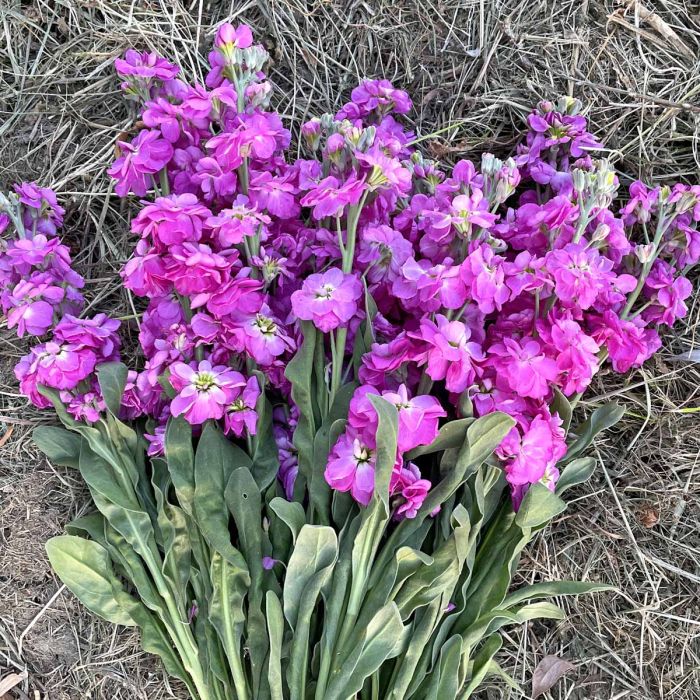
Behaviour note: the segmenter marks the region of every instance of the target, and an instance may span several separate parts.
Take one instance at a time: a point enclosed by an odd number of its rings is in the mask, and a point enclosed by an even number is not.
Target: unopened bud
[[[652,242],[648,244],[640,244],[636,245],[634,251],[636,256],[641,263],[645,264],[651,260],[654,254],[655,250],[655,246]]]

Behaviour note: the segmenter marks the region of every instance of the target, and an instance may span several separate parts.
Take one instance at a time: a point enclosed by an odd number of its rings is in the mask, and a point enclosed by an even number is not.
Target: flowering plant
[[[144,302],[133,317],[141,344],[131,367],[121,362],[120,320],[88,314],[68,248],[56,237],[64,213],[52,191],[25,182],[0,200],[0,229],[15,231],[0,254],[1,301],[10,328],[43,339],[15,368],[22,392],[39,408],[53,406],[65,427],[37,427],[34,440],[52,461],[79,468],[98,509],[46,545],[56,572],[89,609],[114,623],[139,626],[144,644],[200,700],[242,699],[468,698],[488,674],[504,674],[493,658],[502,644],[499,628],[537,617],[561,618],[561,609],[542,598],[605,589],[605,585],[548,581],[509,591],[520,553],[538,530],[567,507],[562,494],[591,475],[595,462],[584,454],[595,434],[621,417],[619,406],[605,405],[572,425],[573,410],[599,368],[609,364],[616,373],[638,367],[660,347],[659,330],[685,315],[691,286],[684,274],[700,257],[700,187],[631,185],[623,207],[616,205],[619,182],[573,100],[541,103],[528,117],[528,131],[513,157],[503,161],[485,153],[479,168],[466,159],[447,169],[423,157],[400,117],[412,108],[409,96],[386,81],[363,81],[337,114],[312,119],[300,128],[304,158],[289,157],[290,133],[269,106],[272,89],[262,70],[268,56],[247,27],[223,25],[216,35],[205,86],[183,82],[179,68],[157,55],[131,50],[115,63],[125,93],[141,110],[134,138],[120,142],[110,173],[118,195],[145,198],[132,224],[136,247],[123,269],[124,288]]]

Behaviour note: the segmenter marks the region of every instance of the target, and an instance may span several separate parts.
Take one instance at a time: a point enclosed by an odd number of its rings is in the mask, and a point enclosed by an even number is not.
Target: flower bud
[[[650,261],[653,257],[655,251],[655,247],[653,243],[647,244],[640,244],[636,245],[634,251],[636,256],[641,263],[645,264]]]

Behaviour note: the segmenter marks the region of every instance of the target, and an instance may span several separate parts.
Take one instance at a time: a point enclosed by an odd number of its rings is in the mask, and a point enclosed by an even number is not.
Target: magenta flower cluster
[[[527,131],[513,156],[504,161],[486,153],[478,165],[463,159],[450,168],[424,157],[400,117],[412,110],[409,96],[385,80],[364,80],[337,114],[314,118],[301,127],[303,158],[290,155],[290,134],[279,115],[269,109],[272,88],[262,71],[267,57],[246,26],[223,25],[216,36],[205,85],[184,83],[178,67],[153,54],[130,51],[115,64],[126,93],[140,103],[144,127],[129,141],[118,142],[119,156],[109,170],[118,195],[147,198],[132,223],[136,250],[123,269],[124,286],[145,300],[139,335],[143,358],[130,375],[122,411],[127,418],[149,417],[150,454],[161,454],[167,418],[181,415],[195,427],[217,420],[232,438],[255,436],[259,405],[264,393],[273,405],[273,429],[280,457],[280,483],[291,498],[298,467],[292,436],[298,415],[284,371],[302,341],[302,323],[312,323],[322,340],[329,407],[345,382],[357,381],[345,429],[333,447],[324,474],[329,485],[366,505],[373,494],[377,415],[368,396],[379,395],[396,406],[399,417],[398,447],[391,487],[396,517],[414,517],[432,484],[405,455],[434,440],[443,419],[503,410],[517,422],[497,452],[517,506],[530,484],[541,482],[553,489],[567,441],[561,417],[551,408],[556,391],[571,399],[584,392],[605,361],[618,373],[639,366],[660,347],[659,329],[686,315],[691,286],[685,272],[700,259],[700,186],[648,187],[636,181],[625,195],[609,162],[597,158],[599,146],[574,100],[541,103],[527,118]],[[93,378],[96,364],[118,356],[117,323],[102,316],[80,320],[82,279],[71,270],[69,250],[54,237],[63,213],[51,191],[23,184],[6,207],[19,234],[0,258],[3,308],[20,335],[53,336],[20,362],[16,371],[23,391],[39,406],[47,403],[36,387],[41,384],[61,390],[70,413],[93,422],[103,406]]]

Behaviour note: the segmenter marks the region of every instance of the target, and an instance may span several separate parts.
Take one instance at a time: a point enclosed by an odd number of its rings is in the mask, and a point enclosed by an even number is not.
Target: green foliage
[[[306,323],[304,344],[286,372],[301,413],[295,437],[301,476],[297,500],[283,500],[274,479],[278,464],[270,424],[271,407],[263,394],[259,403],[260,432],[246,450],[229,441],[211,421],[196,438],[186,421],[172,417],[166,429],[165,458],[146,460],[143,437],[116,418],[126,376],[122,365],[103,365],[98,378],[111,413],[93,428],[75,423],[48,389],[65,427],[36,428],[35,442],[54,463],[80,469],[98,511],[70,524],[67,535],[50,539],[46,550],[57,574],[90,611],[116,624],[140,627],[144,648],[160,657],[168,673],[182,680],[195,700],[354,700],[373,697],[390,700],[459,700],[470,697],[489,674],[516,686],[493,659],[502,645],[501,628],[537,618],[561,619],[564,613],[550,599],[608,589],[596,583],[541,582],[510,591],[520,554],[536,532],[565,510],[564,492],[591,476],[596,461],[581,455],[598,431],[620,419],[619,406],[598,408],[576,431],[555,494],[540,483],[529,489],[517,514],[513,511],[501,471],[491,456],[513,424],[511,417],[498,413],[446,423],[432,444],[415,449],[407,456],[432,473],[434,485],[415,518],[394,522],[388,488],[396,452],[398,415],[395,407],[376,395],[370,397],[378,416],[374,498],[362,509],[344,494],[330,493],[322,474],[329,451],[343,428],[354,383],[339,387],[331,406],[325,405],[317,332]],[[563,396],[556,396],[556,410],[567,424],[572,410]]]

